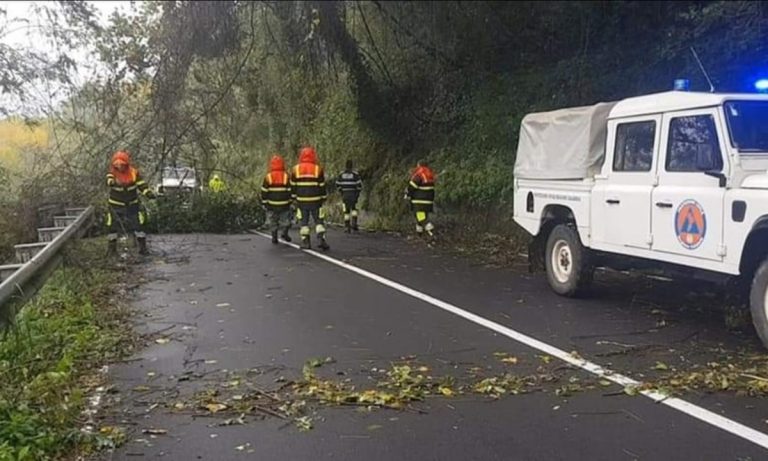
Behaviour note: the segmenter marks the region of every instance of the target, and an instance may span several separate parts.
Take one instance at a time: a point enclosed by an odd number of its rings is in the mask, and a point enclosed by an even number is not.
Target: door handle
[[[611,204],[620,204],[620,200],[616,199],[606,199],[606,203]]]
[[[656,202],[656,204],[655,205],[660,208],[672,208],[673,206],[673,204],[668,202]]]

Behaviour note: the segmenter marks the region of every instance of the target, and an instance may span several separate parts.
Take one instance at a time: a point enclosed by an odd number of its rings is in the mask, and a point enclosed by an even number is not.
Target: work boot
[[[116,257],[117,255],[117,240],[111,240],[108,242],[108,246],[107,257]]]
[[[319,238],[320,241],[319,248],[323,250],[324,251],[326,251],[330,249],[330,247],[327,242],[324,235],[320,235]]]
[[[304,249],[311,249],[311,244],[310,237],[308,236],[302,236],[301,244],[301,248]]]
[[[139,248],[139,254],[143,256],[149,255],[149,252],[147,246],[146,238],[137,238],[137,240]]]
[[[286,242],[291,242],[292,240],[292,239],[288,233],[288,229],[287,229],[282,233],[281,238]]]
[[[273,244],[278,244],[278,230],[276,229],[274,229],[271,234]]]

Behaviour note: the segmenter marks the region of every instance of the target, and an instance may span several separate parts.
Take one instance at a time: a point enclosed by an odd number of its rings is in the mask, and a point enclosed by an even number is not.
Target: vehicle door
[[[726,171],[729,165],[724,154],[726,150],[722,133],[724,133],[722,120],[716,107],[696,110],[671,113],[663,115],[662,148],[662,160],[659,165],[658,186],[653,189],[652,212],[653,250],[687,257],[721,261],[724,255],[723,236],[723,213]]]
[[[657,115],[641,116],[609,121],[609,140],[614,139],[613,144],[609,141],[607,157],[612,165],[603,187],[603,199],[601,204],[595,204],[604,208],[601,227],[603,236],[596,236],[600,241],[611,246],[625,247],[651,248],[651,197],[656,175],[657,152],[659,152],[661,116]]]

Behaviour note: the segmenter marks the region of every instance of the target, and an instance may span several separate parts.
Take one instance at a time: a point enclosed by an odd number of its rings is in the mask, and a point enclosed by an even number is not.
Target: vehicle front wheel
[[[559,295],[571,297],[583,294],[592,282],[594,269],[590,263],[589,250],[582,245],[577,232],[572,226],[561,224],[554,228],[548,238],[546,248],[545,261],[547,277],[550,287]]]
[[[764,346],[768,349],[768,258],[758,268],[753,278],[750,293],[750,308],[752,321],[756,331]]]

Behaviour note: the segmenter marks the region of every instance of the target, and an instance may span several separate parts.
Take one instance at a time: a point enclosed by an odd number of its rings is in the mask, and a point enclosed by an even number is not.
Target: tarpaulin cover
[[[514,172],[516,177],[530,179],[577,179],[590,177],[599,172],[605,156],[605,151],[607,128],[607,119],[611,109],[616,103],[600,103],[592,106],[563,109],[549,112],[529,114],[522,120]]]

